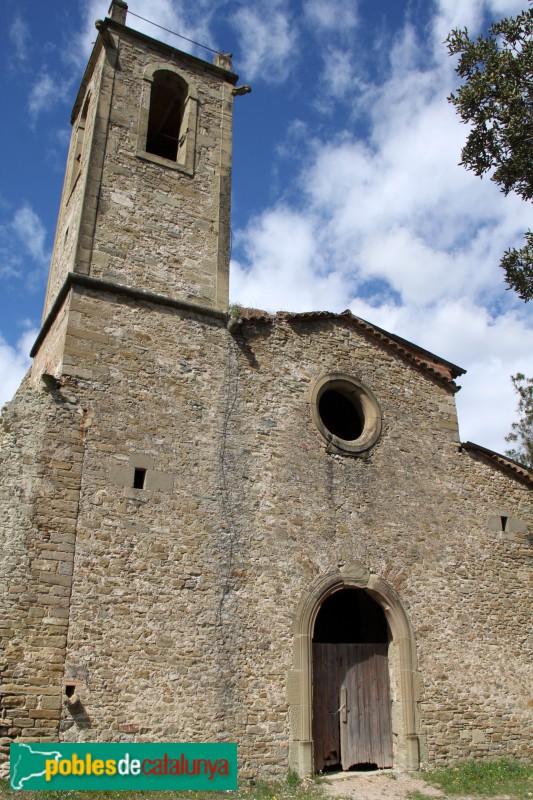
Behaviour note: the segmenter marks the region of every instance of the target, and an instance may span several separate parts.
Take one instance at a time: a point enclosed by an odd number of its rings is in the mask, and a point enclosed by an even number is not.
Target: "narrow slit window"
[[[71,176],[70,189],[71,193],[81,172],[81,165],[83,150],[89,103],[89,99],[88,97],[83,106],[77,128],[75,142]]]
[[[134,471],[133,488],[138,489],[144,489],[145,487],[146,473],[146,469],[142,468],[135,468]]]
[[[177,160],[180,143],[180,137],[187,91],[186,83],[176,74],[164,70],[155,73],[151,90],[146,151],[153,154],[172,161]]]
[[[507,528],[507,524],[508,518],[507,516],[502,516],[500,517],[501,523],[501,530],[505,532]]]

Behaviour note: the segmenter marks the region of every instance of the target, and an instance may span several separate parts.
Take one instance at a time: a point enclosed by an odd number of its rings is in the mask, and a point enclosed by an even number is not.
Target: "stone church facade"
[[[114,0],[99,32],[72,114],[73,131],[41,330],[32,352],[34,363],[12,402],[4,408],[0,430],[1,623],[0,750],[6,759],[10,741],[237,741],[242,778],[367,765],[412,769],[473,757],[527,757],[532,738],[528,637],[531,615],[527,562],[531,549],[533,473],[505,457],[459,438],[454,397],[462,369],[353,315],[321,312],[270,314],[228,306],[232,102],[237,90],[229,56],[217,55],[211,65],[126,27],[126,4]]]

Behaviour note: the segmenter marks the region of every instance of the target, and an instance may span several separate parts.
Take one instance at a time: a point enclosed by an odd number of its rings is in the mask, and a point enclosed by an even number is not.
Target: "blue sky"
[[[461,437],[501,451],[515,413],[516,402],[509,376],[518,371],[533,374],[533,303],[526,305],[506,290],[498,264],[502,251],[520,243],[523,231],[531,225],[531,206],[514,197],[505,198],[488,179],[480,180],[457,165],[466,131],[445,98],[458,83],[443,41],[450,28],[467,26],[472,34],[483,29],[491,20],[520,11],[524,1],[502,0],[271,0],[267,4],[243,0],[130,0],[129,10],[197,41],[232,54],[240,82],[252,84],[252,94],[236,98],[234,128],[231,296],[234,301],[271,310],[350,309],[355,313],[417,343],[468,369],[458,399]],[[0,242],[0,405],[11,397],[29,364],[27,355],[39,326],[70,132],[70,110],[96,33],[93,22],[107,13],[106,1],[50,0],[46,3],[2,0],[2,95],[5,110],[1,135]],[[127,24],[209,60],[212,56],[129,15]]]

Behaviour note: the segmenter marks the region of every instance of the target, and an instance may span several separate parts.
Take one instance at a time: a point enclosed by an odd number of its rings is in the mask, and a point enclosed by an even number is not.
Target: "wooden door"
[[[317,643],[313,643],[313,735],[315,772],[340,764],[341,757],[340,748],[340,730],[339,723],[340,687],[337,677],[339,669],[338,659],[341,655],[337,649],[343,645]]]
[[[387,647],[387,643],[313,643],[313,733],[316,771],[339,764],[344,771],[357,764],[375,764],[379,768],[392,767],[391,705],[390,698]]]

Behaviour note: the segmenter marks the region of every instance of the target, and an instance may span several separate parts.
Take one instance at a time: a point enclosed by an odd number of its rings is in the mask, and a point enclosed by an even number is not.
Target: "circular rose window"
[[[313,389],[311,401],[311,408],[313,419],[320,433],[329,444],[330,451],[357,455],[366,453],[378,440],[381,430],[381,413],[377,402],[371,391],[358,380],[343,373],[329,373],[318,380]]]

